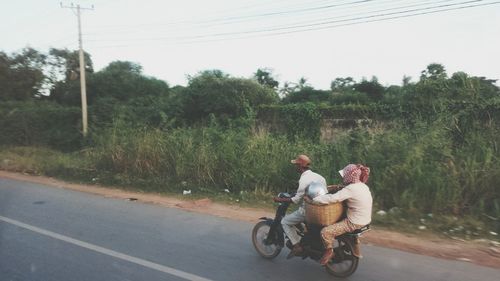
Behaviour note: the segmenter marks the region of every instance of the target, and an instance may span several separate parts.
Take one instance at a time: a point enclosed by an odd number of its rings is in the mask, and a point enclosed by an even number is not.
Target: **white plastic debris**
[[[472,260],[467,258],[461,257],[463,258],[457,258],[457,260],[467,262],[472,262]]]
[[[497,236],[498,234],[498,233],[491,231],[489,233],[494,236]]]
[[[191,190],[183,190],[183,195],[187,195],[191,194]]]
[[[390,214],[396,214],[400,213],[401,209],[400,211],[400,208],[396,207],[392,207],[389,211]]]
[[[456,240],[462,242],[467,242],[465,240],[454,236],[451,236],[451,239]]]
[[[383,210],[379,210],[376,214],[381,216],[385,216],[387,213]]]
[[[422,225],[421,225],[417,228],[420,230],[425,230],[426,228],[426,226]]]
[[[229,193],[230,193],[230,190],[228,189],[224,189],[224,192]]]

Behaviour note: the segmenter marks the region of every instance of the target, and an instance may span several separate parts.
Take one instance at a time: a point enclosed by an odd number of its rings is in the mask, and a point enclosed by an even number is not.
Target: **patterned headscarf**
[[[348,164],[342,171],[341,169],[341,174],[343,178],[343,183],[346,185],[353,183],[356,183],[361,182],[365,183],[368,181],[370,170],[369,168],[363,165],[359,164]]]

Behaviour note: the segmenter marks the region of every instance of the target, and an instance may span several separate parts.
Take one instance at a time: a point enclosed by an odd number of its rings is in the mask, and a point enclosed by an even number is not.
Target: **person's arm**
[[[338,202],[341,202],[352,197],[352,195],[351,190],[347,188],[343,188],[343,189],[339,191],[334,194],[327,194],[319,196],[313,199],[314,202],[322,204],[326,204]]]
[[[340,184],[338,185],[328,185],[327,188],[328,192],[331,193],[336,192],[340,190],[344,187],[344,186]]]
[[[291,200],[293,203],[297,203],[304,198],[305,190],[308,184],[301,176],[301,178],[299,181],[299,186],[295,195],[295,196],[292,197]]]

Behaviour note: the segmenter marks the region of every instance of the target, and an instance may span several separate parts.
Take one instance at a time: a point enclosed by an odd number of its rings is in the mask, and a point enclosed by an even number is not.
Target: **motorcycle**
[[[265,217],[258,218],[262,220],[256,224],[252,231],[252,242],[257,252],[263,257],[267,259],[272,259],[279,255],[285,245],[291,250],[293,246],[284,232],[282,227],[281,222],[290,204],[289,202],[282,202],[278,205],[274,219]],[[361,229],[335,237],[334,246],[334,257],[325,265],[326,271],[334,276],[344,278],[353,274],[357,269],[359,262],[359,258],[353,254],[353,248],[355,243],[359,243],[359,238],[363,232],[370,231],[370,226],[368,225]],[[323,226],[312,224],[302,223],[297,225],[298,233],[302,238],[300,242],[305,252],[301,255],[302,259],[310,258],[316,261],[320,260],[325,249],[321,239],[320,232]],[[293,196],[287,193],[279,193],[278,197],[283,198],[290,198]]]

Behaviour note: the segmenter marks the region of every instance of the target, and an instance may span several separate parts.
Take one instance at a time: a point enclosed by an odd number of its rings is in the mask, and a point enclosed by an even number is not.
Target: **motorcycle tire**
[[[356,270],[358,266],[359,262],[359,258],[353,255],[353,249],[352,242],[347,239],[340,239],[336,241],[337,246],[334,249],[336,255],[330,262],[326,264],[325,268],[327,272],[336,277],[344,278],[349,276],[353,274]]]
[[[255,225],[252,231],[252,242],[257,252],[263,257],[267,259],[272,259],[276,257],[280,253],[282,248],[276,244],[265,245],[265,240],[268,236],[270,228],[269,223],[265,221],[261,221]]]

